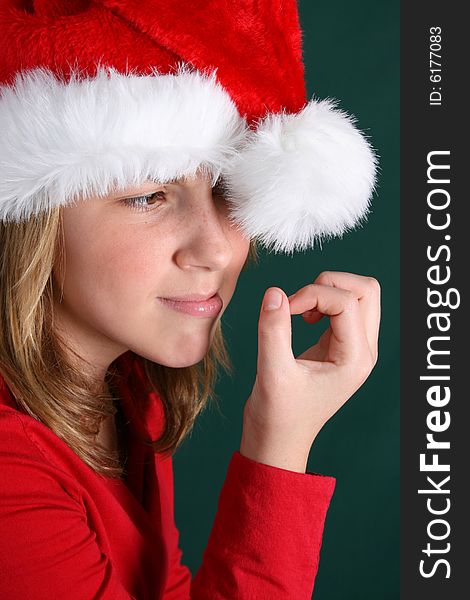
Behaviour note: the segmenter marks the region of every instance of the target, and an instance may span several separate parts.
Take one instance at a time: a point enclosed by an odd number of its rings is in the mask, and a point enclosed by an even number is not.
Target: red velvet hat
[[[114,188],[122,189],[150,179],[164,183],[203,170],[215,184],[220,177],[226,187],[231,216],[247,236],[276,251],[289,252],[313,247],[315,240],[343,234],[367,216],[376,181],[377,158],[368,140],[355,126],[356,120],[338,108],[337,100],[307,100],[298,12],[296,0],[185,0],[0,0],[0,221],[19,221],[54,206],[63,205],[90,194],[104,196]]]

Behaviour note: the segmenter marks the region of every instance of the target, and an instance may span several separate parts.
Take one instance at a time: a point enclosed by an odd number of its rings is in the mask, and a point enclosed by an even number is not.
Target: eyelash
[[[140,212],[150,212],[154,210],[160,206],[160,204],[158,204],[153,207],[148,208],[144,206],[136,204],[141,200],[146,200],[155,196],[158,194],[162,194],[166,198],[166,193],[162,191],[157,191],[147,195],[135,197],[126,198],[120,201],[125,205],[128,206],[133,210]]]
[[[144,200],[144,201],[157,195],[161,193],[165,199],[166,197],[166,192],[160,190],[147,195],[136,197],[123,198],[120,202],[129,207],[133,210],[140,212],[150,212],[159,208],[161,204],[160,202],[153,207],[148,208],[137,204],[138,201]],[[225,201],[227,193],[224,183],[219,181],[212,189],[213,195],[220,197]]]

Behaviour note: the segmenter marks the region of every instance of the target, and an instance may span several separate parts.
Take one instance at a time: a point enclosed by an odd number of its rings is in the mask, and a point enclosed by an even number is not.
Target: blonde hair
[[[20,409],[47,426],[73,450],[84,462],[101,475],[116,478],[123,478],[124,470],[119,460],[118,452],[105,449],[94,440],[104,419],[116,413],[114,384],[119,374],[113,362],[108,370],[107,377],[110,392],[98,391],[67,356],[66,350],[76,355],[54,329],[54,296],[53,267],[57,259],[62,270],[64,263],[64,247],[61,206],[41,213],[21,222],[0,222],[0,311],[1,325],[0,348],[0,370]],[[165,425],[159,439],[149,442],[156,452],[172,454],[191,430],[197,416],[206,406],[210,399],[217,400],[214,390],[220,365],[231,376],[233,369],[225,344],[219,320],[210,350],[201,362],[190,367],[172,368],[141,358],[149,389],[158,393],[162,400],[165,414]],[[258,263],[257,246],[252,242],[243,270],[252,261]]]

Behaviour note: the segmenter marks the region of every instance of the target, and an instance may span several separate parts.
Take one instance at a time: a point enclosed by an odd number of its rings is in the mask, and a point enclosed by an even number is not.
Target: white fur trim
[[[333,98],[320,101],[312,99],[298,114],[270,114],[249,135],[250,139],[246,146],[230,165],[230,170],[225,174],[230,195],[232,218],[249,238],[258,238],[261,243],[277,252],[292,252],[314,246],[315,241],[339,235],[364,220],[369,210],[371,194],[375,191],[377,158],[370,144],[355,126],[355,118],[338,109]]]
[[[66,204],[82,196],[108,194],[113,186],[120,190],[149,178],[163,183],[177,177],[194,175],[198,168],[211,176],[213,183],[236,152],[245,134],[246,125],[230,96],[216,80],[216,71],[206,75],[182,64],[175,74],[161,75],[154,69],[152,75],[122,74],[111,67],[99,67],[95,78],[81,79],[78,72],[73,71],[69,81],[62,80],[43,67],[17,74],[14,84],[0,86],[0,221],[19,221],[52,207]]]

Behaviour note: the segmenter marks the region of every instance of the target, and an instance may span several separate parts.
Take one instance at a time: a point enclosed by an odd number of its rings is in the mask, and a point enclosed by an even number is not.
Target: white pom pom
[[[355,126],[355,118],[338,109],[335,100],[329,99],[318,101],[312,99],[298,114],[269,114],[250,135],[248,143],[231,164],[225,176],[229,194],[231,217],[248,237],[258,239],[262,244],[276,252],[292,252],[313,247],[316,240],[339,235],[358,224],[368,213],[376,182],[377,158],[371,146],[364,136]]]

